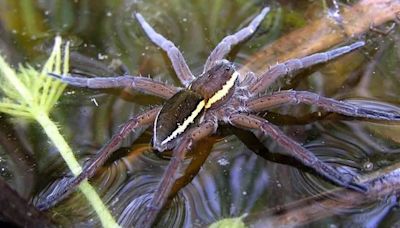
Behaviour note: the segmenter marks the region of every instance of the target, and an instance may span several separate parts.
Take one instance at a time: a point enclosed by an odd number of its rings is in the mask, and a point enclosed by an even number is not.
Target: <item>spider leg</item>
[[[145,112],[130,119],[123,125],[121,127],[117,133],[111,138],[109,142],[102,147],[96,155],[90,162],[83,170],[79,175],[69,180],[65,188],[61,191],[55,193],[51,195],[38,205],[39,210],[46,210],[51,207],[55,205],[69,195],[84,179],[88,179],[92,177],[98,169],[100,167],[104,164],[109,157],[118,147],[122,140],[137,128],[149,125],[153,123],[155,119],[161,108],[162,107],[157,107]]]
[[[140,13],[136,13],[135,15],[142,28],[153,43],[165,51],[167,54],[179,79],[184,86],[188,86],[191,81],[195,78],[186,63],[182,54],[179,50],[171,41],[167,39],[157,32],[148,24]]]
[[[194,144],[205,137],[210,135],[214,133],[217,128],[217,124],[216,120],[212,118],[213,119],[208,119],[203,122],[198,126],[194,128],[180,139],[177,146],[173,150],[173,156],[159,184],[154,193],[154,195],[149,205],[146,209],[145,216],[142,222],[140,227],[151,227],[154,222],[170,196],[171,190],[175,182],[179,178],[179,174],[182,168],[183,163],[186,153],[192,149]]]
[[[265,7],[250,23],[249,25],[235,33],[231,35],[226,36],[214,49],[211,53],[206,62],[203,71],[203,73],[207,71],[212,68],[216,61],[220,60],[231,51],[231,47],[243,41],[253,35],[257,29],[261,22],[269,11],[270,9],[269,7]]]
[[[77,76],[67,76],[50,73],[48,74],[51,76],[59,79],[63,82],[77,87],[83,87],[95,89],[114,88],[131,88],[149,95],[154,95],[161,98],[168,99],[174,95],[179,89],[176,87],[148,78],[136,76],[127,76],[107,77],[85,78]]]
[[[313,153],[303,147],[298,143],[287,136],[277,127],[265,120],[259,117],[251,115],[245,114],[235,114],[230,116],[229,120],[233,125],[243,129],[254,130],[259,130],[265,135],[267,135],[274,139],[279,145],[286,149],[290,154],[296,158],[306,166],[308,166],[319,174],[340,186],[355,190],[355,191],[364,192],[368,190],[367,187],[360,184],[355,183],[351,180],[344,178],[342,174],[316,157]]]
[[[396,120],[400,120],[400,113],[389,112],[385,111],[381,111],[362,107],[348,102],[340,101],[334,99],[323,97],[315,93],[310,92],[306,91],[298,91],[290,90],[288,91],[282,91],[271,94],[273,95],[268,95],[253,99],[247,102],[247,106],[251,112],[257,112],[266,110],[272,107],[280,105],[289,103],[293,104],[302,103],[312,105],[314,105],[323,109],[326,111],[337,113],[349,116],[372,119],[379,120],[387,120],[391,121]]]
[[[271,85],[280,77],[290,74],[294,73],[295,71],[303,69],[317,64],[326,62],[345,54],[350,52],[365,45],[365,41],[359,41],[350,45],[341,47],[325,52],[313,54],[299,59],[292,59],[282,63],[273,66],[261,75],[258,80],[255,84],[251,85],[249,89],[251,93],[256,94],[263,92]]]

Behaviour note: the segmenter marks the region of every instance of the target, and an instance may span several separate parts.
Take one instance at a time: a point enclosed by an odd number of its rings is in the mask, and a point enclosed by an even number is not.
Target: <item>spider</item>
[[[248,72],[242,80],[234,64],[224,59],[233,46],[246,40],[253,35],[270,10],[266,6],[248,25],[237,32],[224,38],[215,48],[207,59],[202,73],[196,78],[191,72],[186,63],[182,54],[173,43],[155,31],[145,20],[141,14],[136,12],[135,16],[143,30],[153,43],[166,52],[172,64],[173,68],[183,87],[176,87],[152,79],[139,76],[98,77],[92,78],[52,74],[51,75],[72,86],[92,88],[132,88],[138,91],[166,99],[165,103],[161,106],[150,109],[129,119],[87,165],[79,176],[71,179],[65,189],[47,198],[38,207],[42,209],[47,209],[58,202],[71,192],[83,179],[92,177],[98,168],[104,164],[111,153],[117,149],[121,141],[133,131],[140,127],[154,126],[152,144],[153,148],[161,152],[172,149],[172,157],[166,170],[148,206],[142,222],[144,227],[151,226],[156,220],[159,213],[166,203],[174,183],[178,177],[178,172],[182,167],[185,156],[199,140],[216,133],[219,125],[228,125],[247,130],[260,132],[260,137],[268,136],[303,164],[334,184],[360,192],[368,191],[367,186],[355,182],[353,178],[347,178],[335,169],[317,158],[314,154],[286,135],[276,126],[256,114],[280,105],[303,103],[316,106],[326,111],[359,118],[391,121],[400,119],[400,114],[369,109],[346,102],[324,97],[308,91],[297,91],[291,90],[274,92],[267,94],[266,89],[278,79],[284,76],[314,65],[326,62],[364,46],[364,42],[360,41],[325,52],[313,54],[302,58],[289,60],[271,67],[257,77]]]

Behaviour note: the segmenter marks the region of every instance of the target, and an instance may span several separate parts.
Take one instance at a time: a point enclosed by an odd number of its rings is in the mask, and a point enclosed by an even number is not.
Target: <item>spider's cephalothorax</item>
[[[147,94],[154,95],[167,100],[162,107],[156,107],[129,119],[98,153],[80,175],[69,182],[68,187],[57,193],[50,196],[38,206],[42,208],[49,208],[71,192],[83,179],[92,177],[97,169],[103,165],[112,152],[116,150],[121,140],[139,127],[154,126],[153,147],[161,152],[170,148],[173,152],[173,156],[147,208],[146,215],[142,216],[141,227],[147,227],[152,225],[170,196],[171,190],[181,169],[186,153],[192,150],[194,144],[200,140],[215,133],[219,124],[231,125],[245,130],[258,131],[257,137],[269,137],[303,164],[326,179],[337,185],[362,192],[367,191],[367,187],[362,184],[355,183],[352,178],[347,178],[334,168],[322,161],[311,152],[289,137],[276,126],[261,117],[257,116],[257,113],[266,111],[273,107],[284,105],[295,105],[301,103],[315,106],[328,112],[333,112],[344,115],[375,120],[400,121],[399,113],[376,110],[337,100],[320,96],[311,92],[290,90],[277,92],[270,94],[264,94],[267,88],[279,78],[316,64],[323,63],[350,52],[363,46],[365,42],[361,41],[329,51],[291,60],[269,67],[258,77],[245,78],[239,87],[237,83],[238,74],[231,63],[222,59],[230,52],[231,47],[245,40],[254,34],[263,19],[270,10],[267,6],[248,25],[237,32],[224,38],[213,50],[205,63],[203,73],[198,78],[194,77],[184,60],[183,55],[173,43],[155,31],[144,19],[139,13],[135,15],[141,26],[150,39],[154,43],[166,52],[181,83],[184,88],[179,88],[148,78],[137,76],[130,76],[87,78],[52,75],[59,78],[64,82],[75,86],[93,88],[104,88],[129,87]]]
[[[234,86],[238,77],[239,73],[234,69],[233,64],[226,60],[222,60],[209,70],[201,75],[192,82],[188,89],[181,90],[165,102],[159,114],[157,115],[154,127],[153,138],[153,147],[161,152],[167,149],[172,149],[175,145],[180,135],[189,129],[191,125],[199,120],[204,111],[204,110],[220,106],[230,98],[234,91]]]
[[[224,103],[228,99],[232,96],[234,90],[234,86],[238,78],[239,74],[235,69],[232,63],[226,60],[221,60],[216,63],[214,67],[209,70],[201,75],[193,81],[189,87],[193,91],[199,94],[204,98],[206,103],[205,108],[217,107]]]

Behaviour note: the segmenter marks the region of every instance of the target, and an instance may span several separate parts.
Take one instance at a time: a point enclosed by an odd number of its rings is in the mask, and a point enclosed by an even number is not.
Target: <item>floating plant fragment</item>
[[[54,46],[50,56],[40,72],[29,66],[19,66],[19,71],[17,72],[12,69],[0,55],[0,91],[2,96],[0,99],[0,111],[16,118],[21,118],[31,120],[38,122],[60,153],[69,168],[74,175],[80,175],[82,168],[76,159],[71,149],[61,134],[56,124],[49,118],[49,114],[65,89],[66,85],[59,81],[47,76],[48,71],[61,74],[67,74],[69,66],[69,43],[65,45],[63,61],[61,57],[61,37],[56,37]],[[97,213],[101,222],[104,227],[119,227],[92,186],[86,180],[80,184],[79,188]]]

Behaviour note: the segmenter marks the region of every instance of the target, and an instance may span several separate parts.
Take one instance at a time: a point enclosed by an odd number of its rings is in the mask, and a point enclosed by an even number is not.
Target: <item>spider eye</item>
[[[226,72],[230,71],[230,67],[226,67],[225,70]]]

